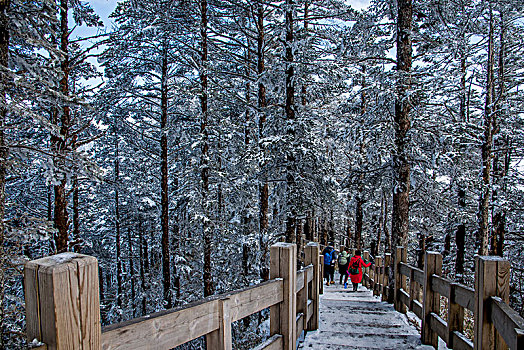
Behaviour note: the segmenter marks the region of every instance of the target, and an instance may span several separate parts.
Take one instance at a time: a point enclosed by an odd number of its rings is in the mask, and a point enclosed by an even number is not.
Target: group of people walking
[[[324,259],[324,278],[326,278],[326,284],[329,285],[335,283],[334,279],[335,265],[338,264],[340,279],[339,283],[344,285],[345,290],[348,285],[348,277],[352,281],[353,291],[358,291],[358,284],[362,282],[363,273],[362,271],[362,267],[367,267],[371,266],[371,262],[366,262],[361,256],[361,251],[357,249],[354,256],[350,256],[348,247],[341,252],[339,254],[330,243],[322,252]]]

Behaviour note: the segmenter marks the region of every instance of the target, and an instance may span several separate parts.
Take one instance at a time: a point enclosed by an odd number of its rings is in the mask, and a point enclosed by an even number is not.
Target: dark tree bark
[[[6,194],[5,190],[8,150],[4,132],[7,116],[7,100],[8,78],[2,73],[0,84],[0,178],[0,348],[4,347],[4,334],[5,304],[4,300],[5,296],[6,277],[4,272],[7,267],[8,258],[5,249],[5,228],[4,224],[5,216],[5,208]],[[0,0],[0,66],[7,68],[9,57],[9,20],[8,13],[10,4],[10,0]]]
[[[411,36],[412,24],[412,0],[398,0],[398,6],[397,29],[397,71],[398,75],[397,88],[397,96],[395,102],[395,114],[394,118],[395,140],[395,152],[393,157],[394,169],[396,180],[396,184],[393,194],[392,235],[392,251],[397,246],[403,246],[407,248],[407,244],[409,225],[409,204],[410,182],[410,165],[408,153],[409,141],[408,133],[411,127],[411,120],[410,116],[411,104],[409,93],[411,86],[412,40]]]
[[[117,273],[116,271],[117,279],[117,293],[116,298],[118,307],[121,308],[122,306],[122,272],[121,251],[120,218],[119,195],[119,174],[120,176],[119,169],[120,164],[119,159],[119,143],[117,131],[118,129],[117,125],[118,121],[117,117],[115,117],[114,145],[115,149],[114,169],[115,175],[114,173],[115,209],[115,239],[116,251]]]
[[[489,255],[489,208],[491,193],[490,179],[491,175],[492,159],[493,127],[493,68],[494,64],[493,31],[493,16],[490,2],[490,16],[489,27],[487,69],[486,94],[483,127],[484,131],[482,141],[481,155],[482,157],[482,186],[480,190],[478,224],[479,224],[477,237],[478,255]]]
[[[142,315],[147,315],[147,285],[146,278],[149,274],[149,267],[148,250],[147,241],[144,235],[142,228],[141,219],[138,223],[139,241],[139,250],[140,274],[142,294],[142,298],[141,302],[142,306]]]
[[[66,188],[67,176],[63,173],[59,184],[54,186],[54,224],[58,232],[55,238],[55,244],[57,252],[64,252],[68,250],[68,236],[69,218],[67,210],[68,201]],[[60,81],[60,92],[65,96],[69,96],[69,60],[68,49],[69,43],[68,10],[68,0],[61,0],[60,5],[60,30],[61,34],[60,49],[64,55],[61,62],[61,72],[63,75]],[[51,140],[57,156],[55,160],[58,168],[64,171],[63,166],[59,166],[64,162],[61,158],[67,153],[67,141],[69,136],[70,120],[70,109],[68,105],[64,103],[60,120],[60,137],[52,136]]]
[[[464,282],[464,266],[465,246],[465,242],[466,230],[464,224],[460,224],[457,228],[456,235],[456,239],[457,253],[455,267],[456,274],[456,278],[458,282]]]
[[[500,125],[504,117],[504,111],[503,106],[506,100],[505,85],[505,64],[506,44],[505,35],[506,31],[505,27],[504,12],[500,11],[500,17],[501,29],[499,42],[500,42],[498,62],[498,94],[495,105],[495,113],[493,122],[494,146],[497,151],[493,159],[493,176],[494,188],[492,197],[494,213],[492,219],[493,226],[491,240],[491,247],[490,254],[495,255],[503,256],[506,219],[506,211],[504,205],[501,205],[496,201],[503,196],[506,188],[505,179],[509,165],[509,137],[505,137],[500,134]]]
[[[128,244],[129,266],[129,276],[131,284],[131,291],[130,289],[131,295],[131,302],[132,316],[135,317],[136,306],[136,302],[135,300],[136,296],[135,289],[135,283],[134,262],[133,247],[131,233],[131,228],[128,228],[128,232],[127,236]]]
[[[214,292],[211,261],[212,241],[212,230],[211,226],[208,200],[209,196],[209,162],[208,117],[208,38],[207,34],[208,28],[208,7],[207,0],[200,0],[200,11],[201,21],[200,25],[201,51],[201,70],[200,74],[201,94],[200,98],[201,106],[201,126],[200,130],[202,142],[201,151],[201,166],[202,196],[202,206],[205,218],[203,222],[204,260],[203,269],[204,297],[211,296]]]
[[[257,19],[257,63],[258,85],[258,98],[259,120],[258,130],[259,132],[259,141],[264,137],[264,125],[266,122],[266,110],[267,105],[266,98],[266,90],[261,78],[265,70],[265,57],[264,53],[265,45],[265,37],[264,18],[265,14],[263,2],[258,0]],[[269,251],[268,243],[264,241],[267,236],[269,224],[268,216],[269,206],[269,188],[267,180],[264,175],[259,184],[259,219],[260,241],[260,246],[262,250],[261,267],[261,279],[264,281],[269,279],[268,257]],[[263,158],[264,150],[263,145],[259,143],[261,158]],[[259,165],[264,169],[265,162]]]
[[[355,243],[358,250],[362,249],[362,236],[363,216],[363,206],[364,202],[362,194],[363,190],[363,183],[360,183],[359,186],[356,202],[355,228]]]
[[[161,216],[162,238],[161,247],[162,245],[162,263],[163,277],[162,281],[163,289],[163,297],[166,308],[170,309],[173,305],[172,301],[171,286],[170,251],[169,222],[169,208],[168,185],[168,152],[167,133],[168,111],[168,45],[166,39],[163,46],[161,69],[161,121],[160,125],[161,129],[161,138],[160,142],[161,146]]]
[[[80,234],[79,206],[79,187],[78,178],[76,174],[73,177],[73,245],[72,247],[74,252],[80,252],[81,245]]]
[[[385,244],[384,251],[386,252],[390,252],[392,248],[391,247],[391,236],[387,226],[388,210],[388,202],[385,191],[384,193],[383,191],[384,207],[384,218],[383,220],[384,224],[383,228],[384,232],[384,236]]]
[[[295,92],[294,77],[294,60],[293,49],[294,39],[293,24],[294,20],[293,15],[294,0],[286,0],[286,11],[285,16],[286,30],[285,53],[285,58],[286,68],[285,73],[286,77],[285,81],[286,91],[285,112],[287,124],[287,134],[289,143],[286,158],[287,162],[286,171],[287,195],[286,229],[285,236],[286,242],[291,243],[296,243],[296,210],[293,195],[295,190],[295,186],[296,161],[294,152],[295,140],[295,113],[294,96]]]

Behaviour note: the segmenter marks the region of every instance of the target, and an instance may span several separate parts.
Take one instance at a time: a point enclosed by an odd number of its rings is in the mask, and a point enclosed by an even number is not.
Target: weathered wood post
[[[218,311],[219,321],[218,319],[219,328],[215,331],[206,335],[206,350],[231,350],[232,348],[231,318],[230,311],[230,304],[231,302],[229,298],[223,298],[218,300]]]
[[[324,269],[324,256],[319,254],[320,277],[319,280],[319,293],[322,294],[323,294],[323,289],[324,285],[323,281],[325,272]]]
[[[304,269],[303,275],[304,281],[304,286],[297,294],[297,312],[303,314],[302,330],[307,330],[308,307],[309,291],[309,286],[308,282],[309,274],[313,274],[312,270]]]
[[[74,253],[63,253],[28,262],[25,266],[24,273],[26,309],[27,336],[30,343],[35,338],[47,345],[47,349],[101,349],[100,307],[99,298],[98,266],[97,259],[93,257]]]
[[[400,289],[406,290],[406,283],[407,281],[405,276],[400,273],[400,262],[407,262],[407,253],[405,248],[401,246],[398,246],[395,251],[394,268],[394,279],[395,277],[394,285],[394,289],[393,293],[395,310],[402,313],[407,313],[406,306],[400,301]]]
[[[461,333],[463,332],[464,315],[464,308],[456,303],[455,296],[455,292],[458,284],[453,282],[450,285],[448,299],[448,318],[447,322],[448,342],[448,347],[453,349],[454,345],[453,344],[454,336],[453,334],[455,331]]]
[[[280,333],[283,337],[283,350],[291,350],[295,348],[296,340],[296,245],[294,244],[280,242],[271,246],[270,255],[270,278],[283,278],[283,301],[276,305],[270,307],[270,336]]]
[[[309,322],[308,322],[306,330],[314,330],[318,329],[319,323],[319,303],[320,285],[322,285],[322,278],[320,269],[319,248],[318,243],[308,243],[305,250],[305,262],[306,266],[311,264],[313,267],[313,278],[311,286],[313,287],[309,289],[309,299],[311,299],[313,303],[313,314]]]
[[[389,275],[391,260],[391,255],[390,253],[386,253],[384,258],[383,267],[383,279],[381,280],[382,288],[382,295],[381,300],[383,301],[387,301],[388,299],[389,287]]]
[[[433,313],[439,314],[440,310],[440,298],[439,294],[433,291],[431,287],[431,276],[434,274],[441,275],[442,269],[442,255],[435,252],[425,252],[424,269],[424,280],[423,291],[424,295],[423,304],[422,330],[421,339],[423,344],[429,344],[438,349],[438,336],[436,332],[431,329],[430,322],[430,314]]]
[[[380,295],[382,288],[382,271],[383,257],[377,257],[375,261],[377,273],[376,274],[375,283],[376,285],[374,289],[374,295]]]
[[[508,303],[509,299],[509,288],[510,266],[510,262],[500,257],[490,256],[477,256],[475,260],[475,290],[474,335],[474,350],[489,349],[508,349],[503,340],[497,333],[488,312],[490,299],[491,296],[499,296],[504,302]]]
[[[362,256],[364,260],[369,261],[369,251],[364,251]],[[363,275],[365,274],[369,274],[369,268],[365,267],[362,268]],[[364,278],[362,284],[367,287],[369,287],[370,286],[366,286],[365,283]]]

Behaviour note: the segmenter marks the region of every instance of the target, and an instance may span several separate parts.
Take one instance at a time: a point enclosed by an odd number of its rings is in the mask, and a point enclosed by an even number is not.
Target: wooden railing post
[[[306,247],[305,254],[305,266],[313,265],[313,273],[312,288],[309,289],[309,299],[311,299],[313,303],[313,314],[309,322],[308,322],[306,330],[314,330],[318,329],[319,323],[319,303],[320,285],[322,285],[323,279],[321,275],[319,253],[319,247],[318,243],[308,243]]]
[[[270,278],[283,278],[283,301],[280,303],[270,308],[270,336],[277,334],[283,335],[283,350],[291,350],[295,348],[296,340],[296,252],[296,245],[288,243],[278,243],[271,246],[270,255]]]
[[[382,282],[384,279],[383,266],[384,268],[384,257],[380,256],[376,258],[377,262],[377,267],[378,271],[377,280],[377,295],[381,296],[382,292]]]
[[[439,316],[440,308],[440,298],[439,294],[433,291],[431,287],[431,277],[433,274],[440,275],[442,270],[442,255],[435,252],[425,252],[424,279],[423,291],[424,295],[423,300],[422,331],[421,338],[423,344],[429,344],[438,349],[438,336],[436,332],[431,329],[430,322],[430,314],[435,313]]]
[[[323,284],[324,274],[324,257],[323,255],[319,255],[319,265],[320,269],[319,284],[319,293],[322,294],[323,294],[324,282]]]
[[[449,294],[447,297],[448,299],[448,318],[447,322],[448,340],[448,347],[453,349],[454,345],[453,344],[454,336],[453,334],[455,331],[461,333],[463,332],[464,315],[464,308],[458,304],[457,304],[455,299],[456,289],[458,284],[453,282],[454,283],[450,283]]]
[[[46,344],[48,349],[101,349],[101,336],[98,267],[97,259],[93,257],[74,253],[62,253],[56,255],[28,262],[25,266],[24,276],[25,286],[27,336],[29,341],[36,339]]]
[[[406,277],[400,273],[400,262],[407,262],[407,253],[405,248],[401,246],[398,246],[395,251],[394,268],[394,279],[395,277],[394,286],[394,293],[393,291],[394,299],[394,304],[395,308],[398,312],[405,313],[407,312],[406,307],[400,300],[400,289],[406,290]]]
[[[364,260],[369,262],[369,255],[370,257],[369,251],[364,251],[362,256]],[[363,274],[369,273],[369,268],[365,267],[363,267],[362,270],[363,270]]]
[[[390,253],[386,253],[384,258],[383,265],[383,279],[381,280],[382,288],[382,295],[381,300],[383,301],[387,301],[388,299],[389,287],[389,273],[391,261],[391,255]]]
[[[206,335],[206,350],[231,350],[232,348],[231,318],[230,311],[230,299],[228,298],[218,299],[219,328],[215,331]]]
[[[491,296],[497,296],[507,303],[509,298],[509,279],[510,265],[508,261],[499,257],[489,256],[477,256],[475,262],[475,290],[474,335],[474,350],[489,349],[507,349],[503,340],[496,332],[488,311],[489,309],[489,300]]]

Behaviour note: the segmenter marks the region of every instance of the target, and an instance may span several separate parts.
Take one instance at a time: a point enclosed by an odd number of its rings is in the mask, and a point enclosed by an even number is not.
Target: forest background
[[[269,245],[282,240],[301,244],[305,239],[370,249],[374,257],[400,244],[408,247],[409,262],[420,265],[426,249],[443,253],[445,276],[472,286],[475,254],[504,256],[512,262],[510,304],[524,316],[524,190],[523,184],[524,118],[524,3],[516,0],[373,0],[369,5],[338,0],[127,0],[116,2],[72,0],[0,0],[0,348],[19,348],[25,344],[23,268],[26,261],[68,250],[96,256],[100,265],[101,316],[105,325],[191,302],[199,298],[267,280]],[[248,348],[266,336],[267,312],[235,325],[235,346]],[[199,348],[199,341],[185,346]]]

